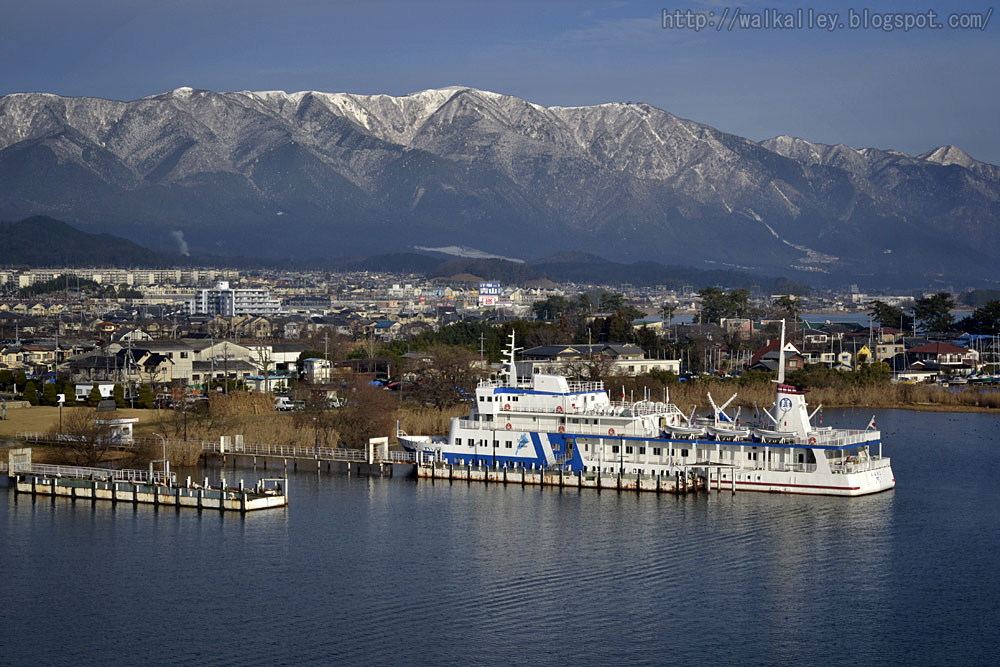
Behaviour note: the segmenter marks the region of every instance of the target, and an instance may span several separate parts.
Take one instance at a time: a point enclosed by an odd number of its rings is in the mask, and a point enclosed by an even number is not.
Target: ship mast
[[[505,370],[501,371],[501,375],[505,375],[507,378],[507,386],[513,387],[517,387],[517,377],[515,361],[515,353],[524,348],[519,348],[515,347],[515,334],[512,330],[510,334],[510,343],[508,353],[509,358]]]
[[[779,347],[779,351],[778,384],[781,385],[785,383],[785,354],[784,350],[785,340],[785,320],[781,319],[781,333]]]

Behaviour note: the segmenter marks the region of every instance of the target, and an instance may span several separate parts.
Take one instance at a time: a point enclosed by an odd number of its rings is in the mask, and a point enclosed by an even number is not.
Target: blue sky
[[[679,115],[757,140],[785,133],[819,142],[892,148],[915,154],[943,144],[956,144],[977,158],[1000,165],[1000,133],[996,126],[1000,98],[1000,16],[993,16],[986,30],[921,30],[890,32],[874,30],[663,30],[660,10],[726,11],[793,10],[797,5],[783,1],[735,4],[720,2],[525,2],[479,3],[472,0],[343,2],[306,0],[159,0],[35,0],[27,2],[0,1],[0,94],[25,91],[131,99],[186,85],[217,90],[313,90],[401,94],[427,88],[461,84],[512,94],[546,105],[578,105],[620,100],[644,101]],[[953,11],[987,12],[992,0],[930,4],[886,2],[868,6],[873,12],[936,11],[941,22]],[[826,1],[812,6],[816,11],[846,13],[866,5]]]

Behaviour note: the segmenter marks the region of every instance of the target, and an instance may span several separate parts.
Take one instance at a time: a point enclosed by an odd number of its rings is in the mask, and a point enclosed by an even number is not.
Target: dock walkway
[[[504,484],[550,486],[562,488],[587,488],[626,491],[680,494],[711,490],[713,482],[717,491],[723,490],[721,476],[717,474],[713,477],[710,472],[706,476],[705,471],[693,468],[687,469],[678,469],[674,475],[611,474],[516,467],[498,467],[483,465],[460,465],[436,461],[417,465],[417,477],[426,479]]]
[[[234,456],[291,460],[314,460],[324,462],[335,462],[377,464],[416,464],[421,457],[416,453],[399,450],[389,450],[387,438],[378,443],[369,443],[366,449],[336,448],[313,446],[300,446],[245,442],[242,436],[223,436],[217,441],[207,441],[167,439],[166,446],[185,446],[200,449],[202,455]],[[41,444],[64,444],[67,436],[41,432],[18,432],[15,438],[26,443]],[[130,442],[112,442],[107,445],[115,449],[131,450],[147,446],[161,447],[161,440],[154,438],[135,438]]]

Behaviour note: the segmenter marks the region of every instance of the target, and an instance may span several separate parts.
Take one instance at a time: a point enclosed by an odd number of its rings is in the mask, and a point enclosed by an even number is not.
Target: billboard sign
[[[495,306],[498,304],[501,292],[501,286],[499,282],[479,282],[478,301],[480,307],[487,306]]]

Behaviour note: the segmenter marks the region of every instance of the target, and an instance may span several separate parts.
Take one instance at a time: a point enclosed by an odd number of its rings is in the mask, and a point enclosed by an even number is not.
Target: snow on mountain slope
[[[915,270],[943,272],[985,268],[1000,249],[1000,170],[948,145],[914,157],[895,151],[825,145],[783,135],[757,143],[643,104],[611,103],[588,107],[546,107],[512,96],[453,85],[402,95],[267,91],[215,92],[185,87],[129,102],[28,93],[0,97],[0,215],[52,214],[156,244],[164,228],[181,229],[193,243],[244,253],[289,253],[307,238],[346,252],[377,246],[469,246],[514,256],[600,248],[611,258],[748,265],[769,269],[808,265],[809,270]],[[273,232],[280,211],[281,234]]]

